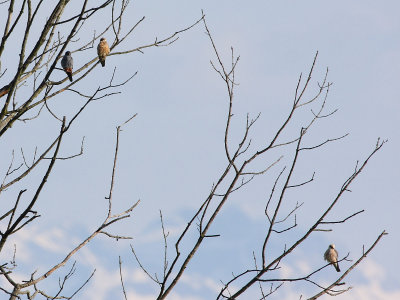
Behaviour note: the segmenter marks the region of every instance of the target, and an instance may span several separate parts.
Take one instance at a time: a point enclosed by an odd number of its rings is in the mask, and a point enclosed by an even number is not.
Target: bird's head
[[[100,42],[106,41],[106,40],[103,36],[100,40]]]
[[[335,245],[334,244],[330,244],[329,247],[329,248],[334,249],[335,249]]]
[[[70,56],[71,54],[71,52],[70,51],[66,51],[65,55]]]

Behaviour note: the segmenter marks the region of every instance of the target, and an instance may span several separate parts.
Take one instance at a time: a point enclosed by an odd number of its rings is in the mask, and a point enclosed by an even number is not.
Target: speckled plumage
[[[106,56],[110,53],[110,49],[108,44],[105,38],[101,38],[97,48],[97,52],[98,54],[99,60],[103,68],[105,66],[105,62]]]
[[[338,263],[338,253],[336,249],[334,244],[330,244],[328,248],[324,254],[324,259],[332,264],[335,268],[337,272],[340,272],[340,269]]]
[[[61,65],[64,70],[68,76],[68,77],[71,82],[73,81],[72,76],[73,64],[73,60],[70,51],[67,51],[61,61]]]

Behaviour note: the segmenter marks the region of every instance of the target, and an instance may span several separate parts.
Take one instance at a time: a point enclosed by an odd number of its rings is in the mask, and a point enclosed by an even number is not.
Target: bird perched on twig
[[[8,94],[8,93],[10,89],[11,84],[8,84],[6,85],[0,89],[0,98],[5,95]]]
[[[108,44],[105,38],[102,37],[100,40],[99,45],[98,43],[97,51],[100,63],[101,63],[102,67],[106,66],[105,65],[105,61],[106,57],[110,52],[110,49]]]
[[[61,65],[64,70],[68,76],[68,77],[71,82],[73,81],[72,76],[73,64],[73,60],[70,51],[66,51],[65,55],[64,56],[61,61]]]
[[[340,269],[338,263],[338,253],[336,249],[334,244],[330,244],[328,248],[324,254],[324,259],[329,262],[333,265],[337,272],[340,272]]]

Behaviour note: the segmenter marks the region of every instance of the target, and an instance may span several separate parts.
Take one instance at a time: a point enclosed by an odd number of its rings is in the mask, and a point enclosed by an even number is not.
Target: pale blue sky
[[[397,188],[400,162],[396,149],[400,147],[398,134],[400,45],[400,4],[396,1],[251,1],[133,1],[126,20],[127,27],[144,15],[146,20],[121,49],[128,49],[167,35],[190,24],[200,16],[202,8],[220,53],[228,64],[231,45],[241,57],[237,70],[238,85],[235,98],[234,138],[240,134],[247,112],[254,115],[262,113],[253,133],[254,145],[262,145],[283,120],[290,108],[299,73],[307,71],[317,50],[319,54],[311,88],[315,90],[328,66],[328,80],[333,82],[328,103],[329,110],[339,109],[335,115],[314,127],[307,142],[312,144],[350,132],[347,138],[304,155],[295,178],[301,181],[316,171],[317,177],[313,184],[289,195],[290,201],[306,202],[298,216],[299,228],[285,236],[289,241],[305,230],[310,221],[335,194],[352,171],[357,160],[363,160],[373,148],[378,137],[390,140],[370,163],[331,215],[341,219],[362,208],[366,212],[343,225],[335,226],[333,233],[317,233],[297,251],[293,259],[286,262],[284,274],[295,274],[323,265],[322,255],[328,244],[334,242],[343,256],[349,252],[354,260],[361,253],[362,245],[369,246],[384,228],[389,232],[365,262],[345,280],[356,288],[338,299],[398,299],[400,276],[392,259],[399,244],[399,192]],[[161,271],[163,243],[159,222],[159,208],[163,211],[165,223],[170,232],[171,252],[176,235],[208,192],[226,164],[223,145],[223,134],[228,101],[223,83],[208,63],[215,58],[201,23],[172,45],[129,55],[108,57],[106,69],[98,68],[78,87],[89,92],[109,81],[108,75],[117,66],[117,80],[122,81],[138,70],[138,75],[122,89],[122,94],[91,105],[65,139],[61,152],[66,155],[79,151],[81,137],[86,136],[84,157],[58,163],[37,207],[42,217],[19,237],[21,269],[32,271],[32,261],[37,261],[41,271],[61,257],[64,252],[48,245],[63,245],[71,247],[97,226],[105,215],[115,138],[115,127],[137,112],[137,118],[122,131],[114,198],[116,211],[141,198],[141,202],[132,219],[115,226],[113,232],[134,235],[134,244],[144,263],[154,272]],[[282,164],[232,197],[211,232],[221,234],[220,238],[206,242],[188,268],[186,277],[170,299],[212,299],[220,280],[229,281],[232,272],[238,273],[252,266],[252,251],[260,250],[265,220],[262,212],[273,181]],[[122,299],[117,271],[118,255],[122,255],[131,299],[152,299],[158,288],[142,279],[126,242],[113,242],[102,237],[93,242],[77,257],[79,265],[74,284],[86,277],[95,264],[99,272],[78,299],[91,299],[93,290],[98,290],[97,299]],[[46,144],[58,130],[57,125],[45,112],[42,118],[25,124],[16,124],[0,145],[1,156],[8,157],[12,148],[33,152],[35,145]],[[50,105],[58,114],[70,116],[82,101],[75,94],[66,92]],[[284,137],[291,137],[310,114],[306,110]],[[296,286],[288,286],[277,298],[293,299],[298,291]],[[84,54],[74,56],[76,67],[84,63]],[[27,187],[33,193],[34,179],[17,187]],[[281,240],[277,239],[273,251],[281,252]],[[327,280],[335,278],[337,272],[324,272]],[[258,291],[251,291],[244,299],[255,299]],[[38,258],[41,246],[47,251],[46,257]],[[1,196],[15,198],[16,189]],[[301,289],[307,297],[313,293],[308,287]],[[91,37],[92,31],[83,32],[82,38]],[[93,29],[103,21],[99,18],[94,21]],[[9,159],[0,164],[3,173]],[[37,170],[35,174],[38,181],[43,170]]]

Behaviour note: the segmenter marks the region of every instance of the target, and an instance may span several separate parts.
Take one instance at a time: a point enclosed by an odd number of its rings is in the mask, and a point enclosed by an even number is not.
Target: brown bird
[[[324,254],[324,259],[333,265],[337,272],[340,272],[340,269],[338,263],[338,253],[336,249],[334,244],[330,244],[328,248]]]
[[[98,54],[99,60],[103,68],[105,66],[105,62],[106,56],[110,53],[110,49],[108,44],[105,38],[101,38],[97,48],[97,52]]]
[[[8,93],[10,89],[10,84],[9,84],[5,86],[0,89],[0,97],[4,96],[4,95],[8,94]]]

